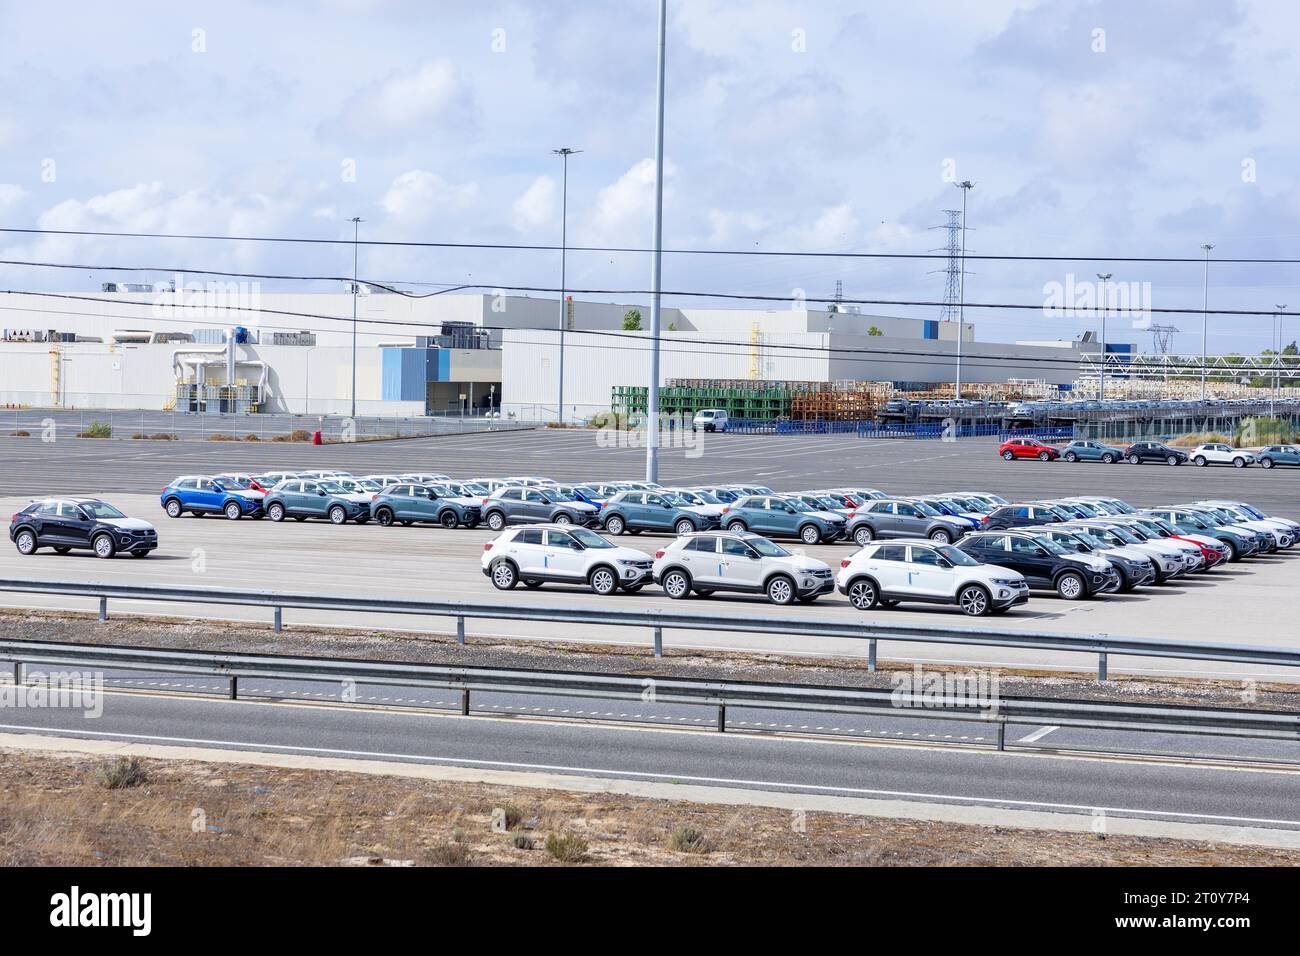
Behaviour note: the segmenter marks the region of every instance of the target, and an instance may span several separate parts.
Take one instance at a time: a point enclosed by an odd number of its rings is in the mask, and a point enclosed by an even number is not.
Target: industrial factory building
[[[347,415],[355,395],[359,415],[495,414],[530,421],[555,421],[560,389],[560,304],[557,300],[498,294],[444,294],[419,298],[362,287],[358,290],[354,349],[353,293],[265,293],[236,284],[192,286],[178,281],[160,289],[107,283],[100,291],[67,293],[68,298],[13,294],[0,347],[0,404],[36,407],[127,408]],[[955,379],[958,324],[860,313],[851,309],[788,308],[758,309],[664,308],[661,379],[698,379],[944,383]],[[630,304],[567,302],[563,342],[565,420],[576,421],[610,408],[614,389],[646,384],[650,357],[647,331],[625,331],[626,314],[637,308],[648,326],[648,309]],[[979,342],[969,322],[961,327],[964,382],[1004,382],[1012,378],[1067,384],[1078,376],[1079,343],[1019,345]]]

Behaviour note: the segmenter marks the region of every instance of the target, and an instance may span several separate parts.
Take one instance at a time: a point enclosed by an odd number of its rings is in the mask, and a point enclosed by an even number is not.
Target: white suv
[[[1029,595],[1027,583],[1019,571],[981,563],[955,547],[917,538],[873,543],[842,560],[836,586],[858,610],[870,610],[879,606],[892,608],[903,600],[956,605],[967,615],[978,616],[1003,613],[1015,605],[1027,602]]]
[[[707,597],[717,591],[728,591],[765,594],[773,604],[809,603],[834,590],[833,572],[827,563],[789,552],[766,538],[751,532],[731,532],[719,531],[681,536],[655,554],[653,578],[672,599],[684,599],[692,593]]]
[[[1240,449],[1235,449],[1224,443],[1207,443],[1199,446],[1190,453],[1190,459],[1196,466],[1204,466],[1208,464],[1230,464],[1238,468],[1245,467],[1254,463],[1256,458],[1253,454]]]
[[[706,432],[717,431],[727,432],[729,424],[728,413],[722,409],[701,409],[695,415],[692,422],[692,432],[701,429]]]
[[[610,595],[620,588],[630,593],[638,592],[650,579],[654,563],[648,554],[633,549],[616,546],[591,530],[573,525],[543,524],[508,530],[484,545],[480,568],[498,589],[509,590],[521,581],[528,587],[536,588],[547,582],[585,585],[598,595]]]

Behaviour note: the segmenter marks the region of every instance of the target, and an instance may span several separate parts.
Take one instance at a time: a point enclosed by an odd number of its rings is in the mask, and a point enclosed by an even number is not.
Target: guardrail
[[[663,634],[667,629],[774,634],[791,637],[823,637],[868,641],[868,670],[876,670],[879,640],[907,642],[1028,649],[1096,655],[1098,680],[1108,680],[1108,661],[1112,655],[1290,667],[1300,667],[1300,649],[1218,643],[1202,643],[1100,634],[1087,635],[1023,630],[886,623],[864,620],[845,621],[652,610],[623,610],[535,605],[504,606],[484,603],[315,595],[277,592],[0,579],[0,591],[99,599],[99,621],[108,620],[108,600],[260,607],[272,609],[274,631],[282,630],[284,608],[455,618],[457,643],[466,643],[465,620],[483,619],[585,624],[606,627],[643,627],[652,630],[655,657],[663,656]]]
[[[438,666],[402,662],[313,658],[117,646],[0,640],[0,659],[13,662],[15,684],[26,684],[25,665],[34,664],[212,676],[229,680],[227,698],[238,699],[238,680],[249,678],[450,689],[460,692],[460,713],[469,716],[472,692],[485,692],[627,700],[716,707],[716,730],[725,732],[727,708],[866,714],[973,721],[997,725],[997,749],[1004,750],[1006,726],[1026,724],[1290,740],[1300,740],[1300,713],[1147,704],[1029,698],[978,698],[894,689],[597,674],[584,672]]]

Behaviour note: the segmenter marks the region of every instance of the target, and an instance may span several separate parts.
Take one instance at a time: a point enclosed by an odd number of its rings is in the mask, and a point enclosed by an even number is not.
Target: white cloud
[[[643,241],[653,219],[655,164],[651,158],[645,158],[634,165],[614,182],[600,190],[591,219],[592,241],[638,243]],[[664,168],[665,182],[665,205],[670,193],[669,184],[676,174],[676,167],[666,159]]]
[[[550,223],[556,216],[559,199],[559,188],[554,178],[544,175],[536,178],[527,189],[515,202],[512,209],[514,228],[520,232],[527,232]]]
[[[336,123],[344,133],[365,138],[377,138],[395,134],[422,135],[429,131],[423,127],[445,124],[448,128],[457,127],[460,135],[475,122],[475,101],[471,87],[465,75],[448,59],[425,61],[412,70],[396,73],[363,88],[347,102]]]
[[[397,220],[412,222],[426,221],[450,213],[464,212],[476,203],[478,196],[478,186],[472,183],[464,184],[452,184],[436,173],[419,169],[407,171],[395,178],[382,199],[382,206],[389,215]]]
[[[20,186],[14,184],[0,183],[0,209],[7,209],[16,205],[27,195],[27,191]]]

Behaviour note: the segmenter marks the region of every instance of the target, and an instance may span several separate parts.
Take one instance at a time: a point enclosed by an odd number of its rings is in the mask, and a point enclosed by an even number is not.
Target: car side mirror
[[[326,493],[323,491],[319,491],[317,492],[318,496],[325,497]]]
[[[1046,550],[1040,547],[1035,549],[1034,554],[1041,557],[1046,557],[1048,553]]]
[[[944,558],[940,558],[938,562],[938,567],[945,569],[951,569],[953,566],[951,562]]]
[[[91,520],[87,512],[79,508],[77,511],[77,515],[79,519],[83,521],[87,521]]]

